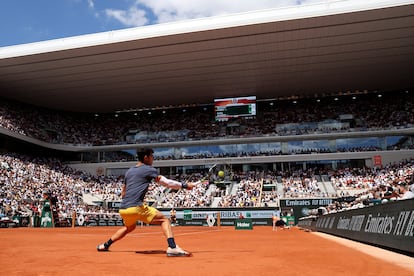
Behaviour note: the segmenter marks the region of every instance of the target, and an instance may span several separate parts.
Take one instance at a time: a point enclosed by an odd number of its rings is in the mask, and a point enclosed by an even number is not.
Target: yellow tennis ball
[[[218,174],[219,177],[222,178],[226,175],[225,174],[224,171],[219,171]]]

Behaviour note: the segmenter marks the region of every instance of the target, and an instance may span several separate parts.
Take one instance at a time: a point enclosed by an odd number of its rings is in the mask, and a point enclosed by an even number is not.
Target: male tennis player
[[[144,203],[144,199],[152,180],[166,187],[174,189],[192,189],[197,183],[182,183],[167,178],[158,174],[157,170],[152,166],[154,158],[153,155],[154,151],[150,148],[143,148],[137,150],[138,163],[127,171],[125,175],[125,182],[123,186],[121,195],[122,197],[119,213],[123,219],[124,226],[114,233],[108,241],[97,246],[97,251],[108,251],[111,244],[121,239],[127,234],[135,229],[137,220],[149,224],[160,224],[162,228],[163,232],[167,239],[168,247],[166,252],[168,256],[190,256],[191,254],[180,248],[175,242],[171,226],[169,219],[156,209]]]

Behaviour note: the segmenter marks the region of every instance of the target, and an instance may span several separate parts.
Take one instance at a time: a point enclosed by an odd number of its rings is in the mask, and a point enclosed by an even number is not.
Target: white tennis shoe
[[[191,256],[191,253],[188,252],[184,250],[177,245],[176,248],[174,248],[168,247],[166,252],[168,257],[186,257]]]
[[[102,244],[99,244],[97,247],[97,251],[103,252],[104,251],[109,251],[109,249],[104,246],[106,245]]]

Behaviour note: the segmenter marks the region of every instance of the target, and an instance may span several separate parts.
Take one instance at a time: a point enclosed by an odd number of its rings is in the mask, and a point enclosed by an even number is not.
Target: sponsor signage
[[[241,210],[215,210],[217,211],[209,210],[177,210],[176,215],[177,219],[192,220],[200,220],[198,219],[205,220],[211,214],[216,220],[218,212],[220,213],[220,219],[238,219],[242,214],[244,218],[265,219],[270,219],[274,211],[272,210],[262,210],[246,209]],[[169,216],[168,211],[163,211],[162,213]]]
[[[272,215],[276,210],[273,208],[251,209],[243,208],[228,208],[224,209],[212,208],[196,208],[191,210],[187,209],[176,209],[176,215],[179,225],[191,225],[208,226],[208,218],[210,220],[214,219],[216,224],[218,220],[218,214],[220,214],[220,225],[225,226],[235,226],[235,220],[243,217],[247,219],[251,219],[252,225],[272,226]],[[118,213],[100,214],[102,213],[84,213],[80,214],[78,213],[76,217],[75,226],[122,226],[123,222]],[[170,209],[161,209],[160,212],[167,217],[170,217]]]
[[[82,214],[78,214],[75,223],[76,226],[123,226],[123,221],[119,214],[106,214],[88,213],[84,213]]]
[[[251,219],[236,219],[235,222],[235,229],[238,230],[252,230],[253,228],[253,224]]]
[[[193,219],[193,215],[192,210],[184,210],[183,213],[183,219],[186,221],[191,220]],[[176,212],[176,217],[179,218],[179,213],[182,213],[180,212]]]
[[[280,200],[280,206],[283,207],[306,206],[325,206],[329,205],[333,203],[333,199],[329,198],[318,198],[316,199],[288,199]]]
[[[305,228],[310,228],[314,230],[336,235],[367,243],[378,245],[408,252],[414,253],[414,199],[410,199],[362,208],[325,215],[318,217],[317,219],[311,218],[302,221],[298,224]]]
[[[322,206],[327,206],[333,203],[335,201],[331,198],[313,198],[309,199],[281,199],[280,202],[280,206],[282,210],[291,210],[293,211],[293,215],[295,218],[295,224],[297,224],[299,218],[308,216],[310,210],[315,209]]]

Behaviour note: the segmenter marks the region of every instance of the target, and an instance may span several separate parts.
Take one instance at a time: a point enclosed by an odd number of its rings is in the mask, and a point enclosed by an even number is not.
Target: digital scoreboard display
[[[215,113],[215,117],[216,121],[226,121],[232,118],[243,117],[251,117],[256,116],[256,96],[247,96],[245,97],[228,98],[218,99],[214,99]]]

